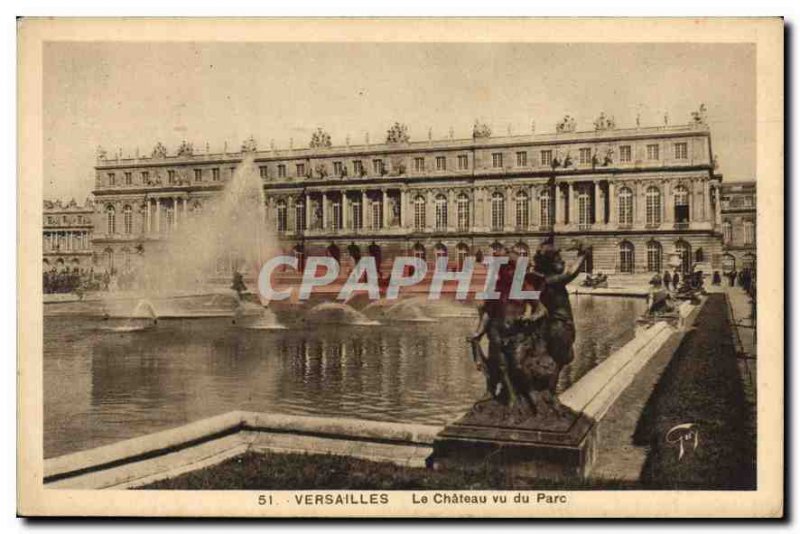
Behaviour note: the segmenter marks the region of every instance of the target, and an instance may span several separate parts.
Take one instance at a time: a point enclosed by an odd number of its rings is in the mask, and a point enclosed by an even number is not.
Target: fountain
[[[326,302],[314,306],[306,315],[304,320],[317,324],[334,324],[358,326],[377,326],[381,324],[377,321],[370,319],[362,313],[358,311],[346,304],[331,302]]]
[[[180,222],[159,242],[148,245],[146,261],[139,262],[132,276],[133,290],[111,293],[104,301],[106,316],[121,317],[137,317],[144,313],[148,316],[179,318],[253,316],[261,315],[263,308],[260,304],[245,306],[237,293],[228,288],[231,272],[242,272],[247,279],[254,280],[263,262],[277,247],[272,232],[267,230],[263,184],[251,153],[247,153],[220,194],[212,199],[203,199],[204,204],[194,203],[180,216]]]
[[[436,320],[425,313],[419,303],[413,302],[408,299],[397,301],[383,299],[369,304],[362,310],[363,314],[372,319],[383,319],[392,321],[409,322],[436,322]]]

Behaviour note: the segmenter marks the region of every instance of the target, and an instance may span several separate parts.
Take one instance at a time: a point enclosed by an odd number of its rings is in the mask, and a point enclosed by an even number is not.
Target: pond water
[[[471,362],[465,337],[477,326],[475,317],[444,317],[432,322],[400,322],[369,326],[320,325],[303,322],[300,314],[278,312],[278,319],[288,327],[283,330],[242,329],[227,319],[162,320],[146,330],[108,328],[115,323],[90,316],[48,314],[44,321],[44,452],[46,458],[99,446],[165,429],[233,410],[357,418],[385,421],[443,424],[463,414],[483,393],[483,379]],[[580,296],[572,298],[577,327],[576,359],[562,374],[560,389],[565,389],[633,337],[635,318],[644,311],[645,300],[637,299]]]

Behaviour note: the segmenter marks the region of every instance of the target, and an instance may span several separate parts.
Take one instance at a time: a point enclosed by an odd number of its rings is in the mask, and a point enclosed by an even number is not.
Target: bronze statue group
[[[500,268],[496,288],[500,298],[483,302],[480,306],[480,321],[478,329],[470,338],[475,362],[485,376],[489,400],[535,418],[565,415],[568,410],[560,405],[555,394],[559,375],[562,369],[574,359],[573,347],[576,331],[567,285],[577,277],[585,261],[591,254],[591,249],[576,241],[569,249],[577,252],[576,259],[568,264],[552,239],[548,238],[537,249],[524,279],[523,290],[540,292],[538,300],[522,300],[511,297],[511,285],[519,256],[516,250],[504,250],[499,253],[508,255],[510,261]],[[485,335],[488,339],[488,355],[481,349],[480,341]]]

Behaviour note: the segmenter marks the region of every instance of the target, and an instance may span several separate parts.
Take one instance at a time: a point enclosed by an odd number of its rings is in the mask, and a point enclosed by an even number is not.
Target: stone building
[[[721,190],[721,228],[724,254],[722,264],[723,271],[727,272],[755,267],[756,261],[756,183],[752,182],[734,182],[723,184]]]
[[[91,268],[93,264],[92,243],[92,233],[94,213],[94,205],[88,198],[82,206],[73,199],[65,205],[59,200],[53,201],[44,200],[43,213],[43,266],[45,271],[50,271],[54,266],[58,271],[79,269],[83,270]]]
[[[105,267],[124,260],[137,245],[146,251],[214,196],[231,176],[247,150],[253,152],[266,195],[267,225],[276,233],[284,250],[298,255],[339,254],[345,259],[355,245],[364,254],[378,251],[385,262],[400,254],[432,259],[445,254],[456,267],[465,256],[487,254],[497,247],[516,247],[526,254],[553,232],[561,244],[579,236],[595,246],[592,269],[612,273],[663,272],[669,254],[679,253],[686,269],[698,262],[719,266],[722,261],[719,192],[721,176],[715,175],[710,131],[702,117],[685,125],[621,128],[602,115],[591,131],[577,131],[574,120],[566,116],[553,133],[493,137],[488,127],[476,124],[472,138],[410,141],[404,127],[397,124],[388,131],[386,143],[330,146],[330,136],[318,130],[308,148],[257,150],[252,138],[236,153],[198,153],[185,144],[171,157],[160,143],[149,157],[122,159],[100,154],[96,167],[96,218],[94,250]]]

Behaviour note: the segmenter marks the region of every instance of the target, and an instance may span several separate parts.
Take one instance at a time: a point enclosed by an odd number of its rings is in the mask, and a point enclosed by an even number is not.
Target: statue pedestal
[[[552,412],[546,415],[527,415],[521,410],[510,409],[491,399],[480,403],[462,418],[444,428],[437,436],[429,463],[435,468],[451,469],[483,469],[487,463],[505,469],[511,476],[556,479],[585,477],[594,460],[594,420],[563,407],[560,413]]]

